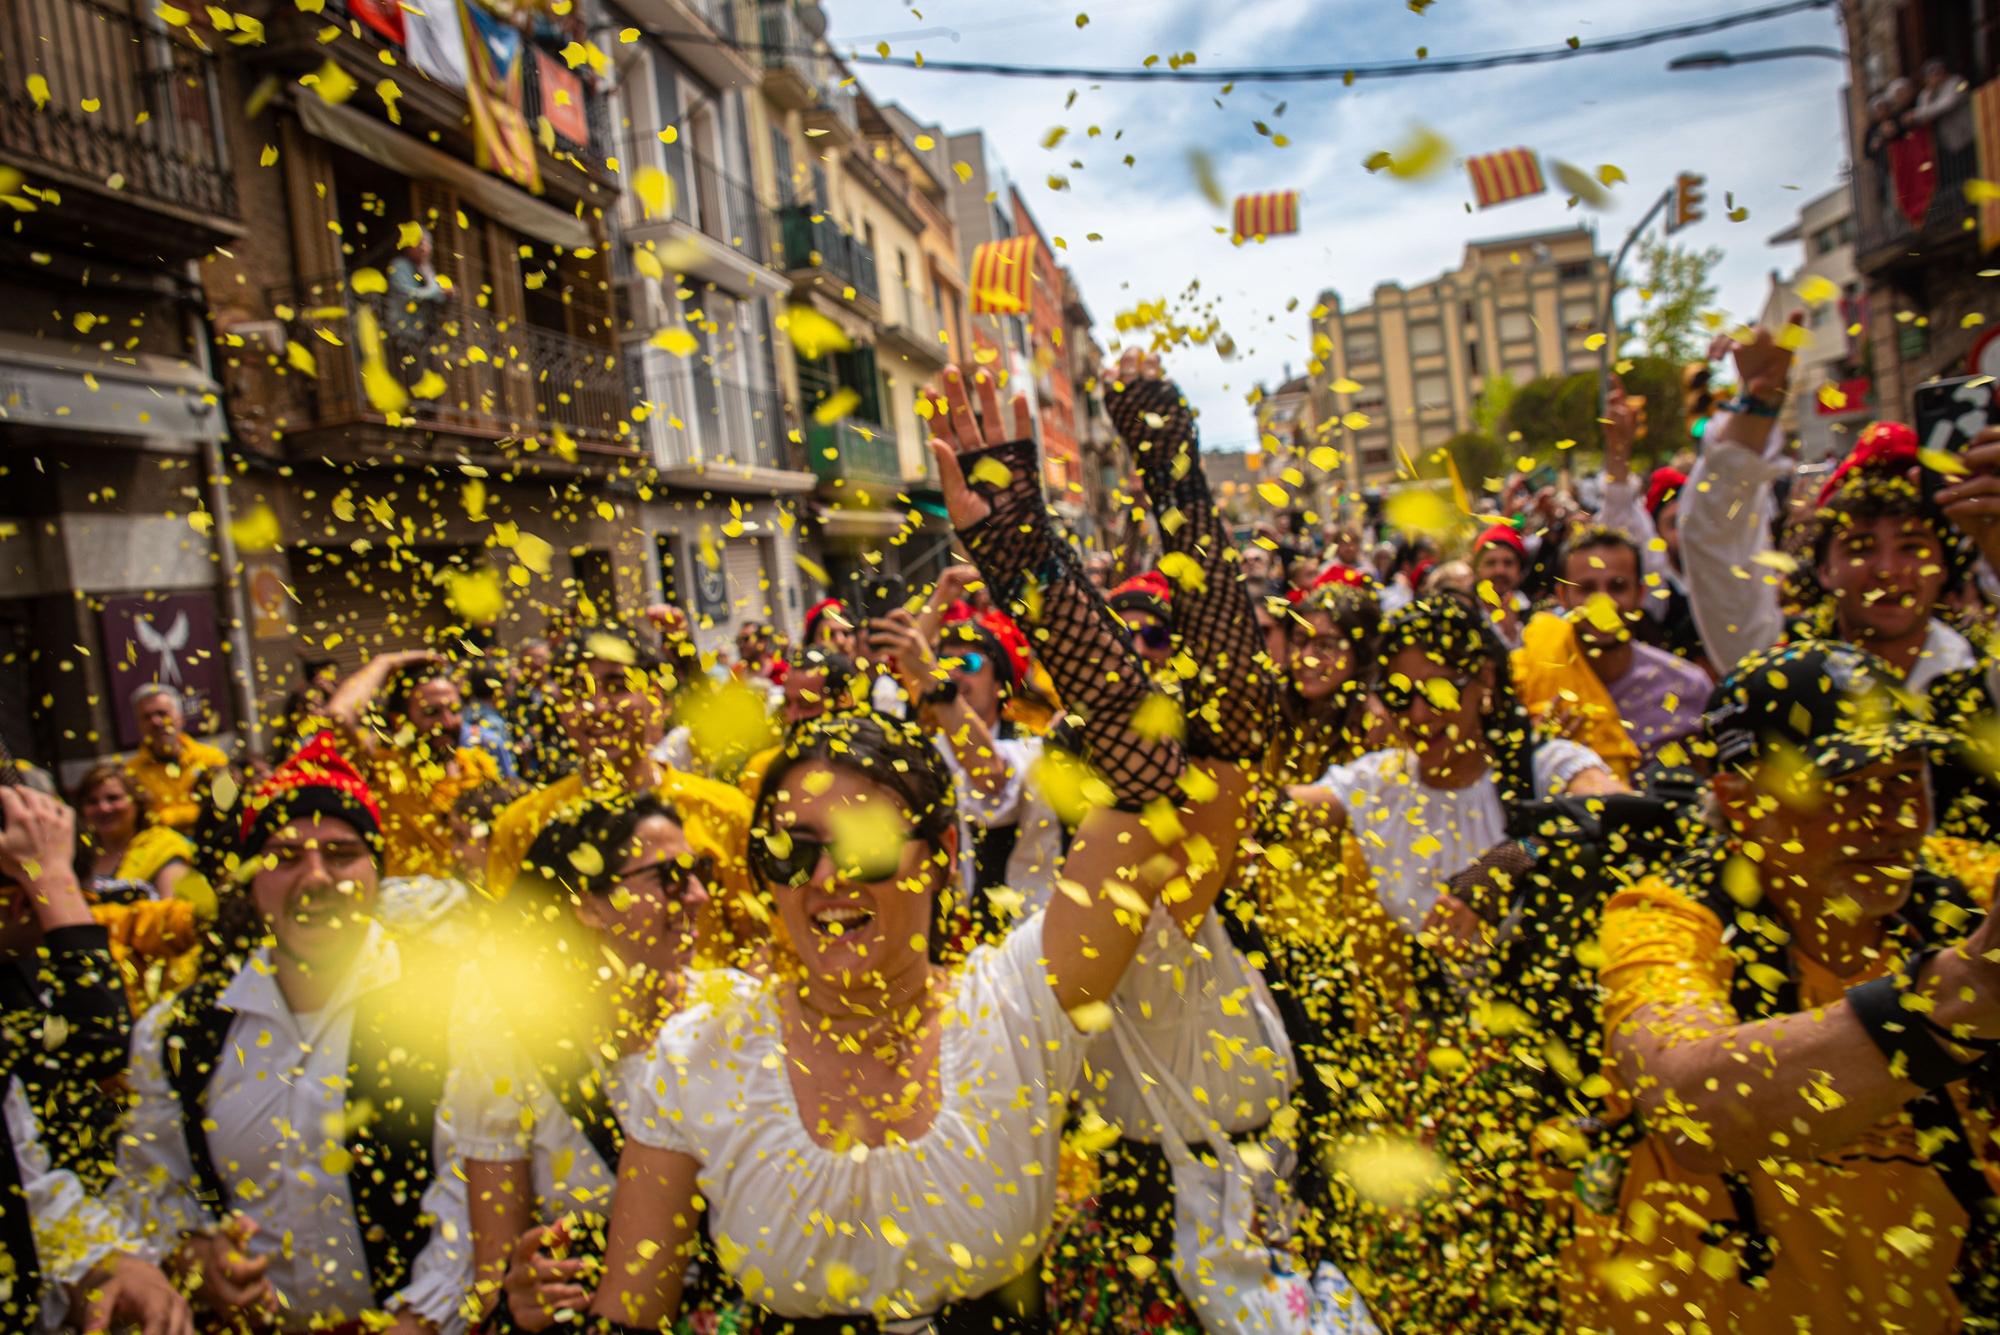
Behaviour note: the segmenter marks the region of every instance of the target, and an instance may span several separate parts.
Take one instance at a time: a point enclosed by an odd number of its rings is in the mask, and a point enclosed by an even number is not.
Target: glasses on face
[[[316,852],[323,864],[329,868],[348,868],[372,858],[372,849],[363,841],[334,840],[322,842],[275,842],[265,845],[263,856],[270,866],[281,869],[293,869],[303,864],[308,854]]]
[[[1469,679],[1437,676],[1414,681],[1403,673],[1392,673],[1377,687],[1376,695],[1386,709],[1395,714],[1406,714],[1421,697],[1437,713],[1455,713],[1462,704],[1463,690]]]
[[[686,898],[697,891],[706,892],[713,883],[716,870],[715,859],[706,855],[683,854],[642,865],[615,876],[614,883],[622,884],[649,875],[654,877],[661,892],[669,897]]]
[[[1138,644],[1145,648],[1159,650],[1169,648],[1171,641],[1170,631],[1165,625],[1149,624],[1134,629],[1131,633],[1131,638]]]
[[[772,885],[796,888],[808,882],[823,856],[831,857],[837,873],[851,880],[871,883],[891,880],[901,867],[903,844],[882,844],[869,848],[840,850],[835,841],[794,829],[776,829],[754,833],[750,843],[751,864],[761,879]]]
[[[977,651],[966,652],[945,658],[941,665],[946,671],[976,674],[982,671],[986,665],[986,655]]]

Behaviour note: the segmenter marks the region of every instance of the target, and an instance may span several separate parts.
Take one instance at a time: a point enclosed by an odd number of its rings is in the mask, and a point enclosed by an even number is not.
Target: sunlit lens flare
[[[845,875],[869,882],[884,880],[894,875],[901,864],[904,846],[910,836],[909,824],[891,805],[881,802],[864,802],[836,808],[828,817],[828,831],[835,866]]]

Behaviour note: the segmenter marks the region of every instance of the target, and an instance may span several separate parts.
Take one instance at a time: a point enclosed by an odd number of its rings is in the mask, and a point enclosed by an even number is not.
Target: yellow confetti
[[[1392,149],[1378,151],[1365,160],[1364,165],[1370,173],[1385,170],[1393,177],[1404,180],[1420,180],[1436,174],[1447,166],[1451,152],[1451,144],[1435,131],[1423,125],[1414,125],[1402,142]]]
[[[658,167],[644,166],[633,175],[632,187],[642,204],[643,216],[648,218],[671,216],[675,201],[675,187],[672,178]]]
[[[300,83],[304,86],[311,87],[323,101],[331,105],[340,105],[351,99],[359,86],[358,81],[332,59],[328,58],[316,72],[301,76]]]
[[[699,341],[685,329],[677,328],[667,328],[657,332],[650,340],[651,345],[661,349],[677,357],[687,357],[699,348]]]
[[[451,572],[446,577],[447,604],[465,621],[478,625],[491,624],[499,619],[505,608],[505,593],[499,572],[490,568],[467,573]]]
[[[1801,299],[1810,306],[1817,307],[1837,299],[1841,293],[1839,287],[1830,280],[1820,275],[1806,275],[1796,284],[1794,290]]]
[[[231,537],[240,552],[252,554],[274,550],[281,545],[282,537],[278,517],[269,505],[259,504],[232,522],[229,529]]]
[[[1437,491],[1426,487],[1411,487],[1397,493],[1386,501],[1383,508],[1384,518],[1390,526],[1403,532],[1441,538],[1449,534],[1457,522],[1457,511],[1447,499]]]
[[[820,425],[830,425],[849,417],[861,404],[861,395],[851,388],[844,387],[837,390],[813,409],[813,420]]]
[[[778,317],[777,324],[790,340],[799,356],[811,361],[830,353],[849,351],[853,346],[853,341],[839,324],[809,305],[793,305]]]
[[[1966,181],[1964,187],[1964,196],[1967,202],[1976,206],[2000,201],[2000,184],[1981,178],[1973,178]]]

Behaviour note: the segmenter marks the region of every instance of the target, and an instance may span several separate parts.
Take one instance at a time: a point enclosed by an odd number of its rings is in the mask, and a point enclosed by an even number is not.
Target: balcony
[[[669,215],[647,217],[636,192],[627,191],[621,201],[621,220],[626,239],[634,243],[652,242],[676,271],[706,280],[739,295],[771,295],[784,289],[783,277],[772,270],[771,219],[748,180],[726,171],[705,155],[687,152],[684,144],[663,145],[652,134],[628,138],[622,152],[628,172],[645,165],[663,170],[672,183],[672,207]],[[638,278],[627,247],[619,247],[617,258],[618,277],[623,282]]]
[[[548,104],[555,101],[553,92],[543,88],[539,63],[531,52],[523,62],[523,112],[527,124],[539,134],[539,118],[547,114],[553,128],[582,116],[586,130],[585,139],[575,139],[556,129],[553,137],[556,156],[581,159],[585,169],[591,169],[592,144],[607,145],[613,141],[604,97],[591,92],[587,84],[579,79],[581,107]]]
[[[804,111],[803,122],[809,136],[824,146],[849,147],[861,142],[861,133],[857,100],[853,90],[827,84],[818,90],[816,103]]]
[[[819,478],[823,493],[842,498],[853,496],[859,505],[881,505],[901,491],[903,483],[899,450],[894,434],[883,428],[863,426],[844,420],[831,424],[809,423],[805,430],[808,461],[812,472]]]
[[[895,303],[898,309],[893,315],[886,312],[877,339],[926,373],[940,371],[950,359],[950,350],[940,341],[937,315],[921,302],[913,290],[903,289]]]
[[[763,59],[762,88],[767,98],[784,110],[803,111],[819,101],[819,89],[824,81],[821,70],[822,59],[812,54],[814,40],[799,20],[792,0],[767,1],[761,8],[758,25]]]
[[[229,169],[213,57],[164,25],[94,0],[9,0],[0,6],[0,156],[27,171],[31,183],[87,189],[100,204],[94,208],[72,197],[68,206],[47,216],[50,225],[143,244],[149,252],[179,259],[203,254],[225,238],[241,235],[233,180]],[[39,105],[28,84],[36,75],[47,82],[46,96]]]
[[[744,22],[738,0],[628,0],[624,7],[641,24],[654,30],[658,40],[681,62],[707,82],[721,88],[746,88],[756,85],[759,70],[742,44],[761,40],[754,25]]]
[[[715,375],[707,365],[647,357],[643,382],[647,431],[656,468],[670,485],[761,494],[809,491],[814,484],[797,447],[791,442],[779,393]]]
[[[472,274],[450,289],[434,284],[427,299],[415,299],[390,291],[356,292],[351,274],[340,273],[269,291],[271,311],[285,325],[287,340],[311,355],[312,372],[293,371],[293,381],[304,380],[305,421],[285,425],[288,436],[366,425],[406,428],[497,443],[529,437],[567,436],[582,450],[629,455],[616,432],[627,411],[626,391],[614,351],[540,326],[500,318],[492,309],[491,288]],[[381,371],[413,393],[394,421],[379,403],[380,375],[364,375],[358,320],[364,310],[373,316],[381,337]],[[428,377],[439,392],[428,398],[415,397],[415,389]]]
[[[1898,204],[1885,159],[1857,159],[1850,185],[1857,218],[1857,261],[1864,273],[1923,264],[1928,252],[1972,240],[1976,207],[1967,200],[1965,186],[1978,175],[1976,142],[1972,141],[1972,99],[1969,93],[1965,102],[1942,117],[1934,127],[1937,139],[1965,136],[1968,146],[1954,153],[1938,148],[1933,159],[1936,182],[1921,222],[1914,225]]]
[[[788,205],[777,210],[785,270],[797,285],[827,284],[848,301],[867,305],[871,314],[879,312],[880,300],[875,254],[867,245],[844,231],[809,205]]]

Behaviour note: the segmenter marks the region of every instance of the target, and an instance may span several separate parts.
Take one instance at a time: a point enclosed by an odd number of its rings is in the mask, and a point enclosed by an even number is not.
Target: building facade
[[[1457,269],[1418,285],[1379,284],[1367,306],[1348,311],[1334,292],[1323,292],[1312,314],[1315,366],[1311,373],[1310,413],[1317,430],[1342,453],[1349,492],[1377,489],[1397,478],[1403,453],[1413,459],[1473,426],[1473,410],[1490,377],[1503,374],[1518,384],[1534,378],[1596,369],[1598,355],[1585,342],[1601,323],[1609,266],[1589,230],[1580,227],[1470,242]]]
[[[19,0],[0,8],[0,193],[18,201],[0,238],[0,470],[0,732],[14,752],[57,768],[66,782],[97,756],[136,744],[129,691],[155,678],[179,685],[192,701],[190,727],[204,734],[233,734],[251,703],[234,676],[249,654],[235,627],[230,488],[223,484],[226,422],[203,316],[200,257],[252,237],[229,138],[235,114],[215,55],[139,6],[115,10],[80,0]]]
[[[1976,114],[2000,94],[2000,6],[1993,0],[1842,0],[1850,64],[1848,99],[1855,261],[1865,287],[1865,340],[1876,410],[1885,417],[1908,419],[1912,389],[1929,378],[1969,374],[1992,329],[1981,270],[1991,267],[1981,248],[2000,235],[2000,223],[1967,198],[1967,183],[2000,174],[2000,145],[1982,141],[1981,122],[1991,127],[1999,117]],[[1896,161],[1911,167],[1897,179]]]
[[[1866,295],[1856,258],[1850,187],[1845,183],[1803,204],[1795,222],[1769,239],[1773,245],[1801,248],[1796,268],[1772,272],[1770,292],[1759,322],[1774,329],[1801,311],[1810,341],[1797,353],[1784,418],[1785,431],[1801,441],[1801,457],[1809,461],[1846,453],[1860,427],[1876,415],[1873,378],[1870,367]]]

